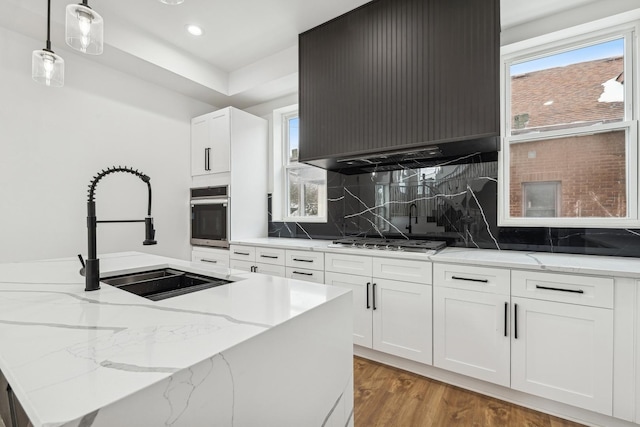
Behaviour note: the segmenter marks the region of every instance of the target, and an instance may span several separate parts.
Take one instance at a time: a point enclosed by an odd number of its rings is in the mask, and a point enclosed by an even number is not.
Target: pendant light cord
[[[47,35],[46,46],[46,50],[51,51],[50,31],[50,16],[51,4],[51,0],[48,0],[48,4],[47,21]]]

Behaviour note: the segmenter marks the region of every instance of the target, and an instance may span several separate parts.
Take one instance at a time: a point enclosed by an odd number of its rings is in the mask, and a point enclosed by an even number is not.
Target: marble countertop
[[[326,252],[376,256],[450,263],[456,263],[483,266],[490,266],[506,268],[608,276],[640,278],[640,259],[625,257],[566,254],[541,252],[499,250],[451,247],[444,249],[433,255],[415,252],[399,252],[368,249],[335,248],[330,246],[331,240],[321,240],[286,238],[259,238],[239,241],[232,243],[274,247],[286,249],[301,249]]]
[[[170,267],[236,281],[229,284],[155,302],[104,284],[99,291],[85,292],[77,258],[70,258],[0,265],[0,368],[35,426],[57,426],[86,416],[106,406],[262,333],[348,292],[339,288],[204,265],[136,252],[100,255],[102,277],[157,268]]]

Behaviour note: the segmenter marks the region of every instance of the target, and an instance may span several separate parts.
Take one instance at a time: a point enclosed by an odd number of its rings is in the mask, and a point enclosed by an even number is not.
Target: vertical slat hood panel
[[[399,151],[436,144],[442,149],[448,144],[458,144],[456,148],[449,151],[466,153],[471,150],[496,151],[499,133],[499,0],[376,0],[300,35],[300,160],[332,169],[345,167],[337,159],[377,153]],[[463,148],[466,140],[474,140],[469,151]]]

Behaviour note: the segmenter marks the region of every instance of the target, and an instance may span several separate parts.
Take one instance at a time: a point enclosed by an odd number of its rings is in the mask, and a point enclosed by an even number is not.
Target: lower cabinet
[[[513,297],[513,330],[511,349],[511,387],[514,389],[612,416],[613,350],[613,311],[608,309],[523,298]]]
[[[224,267],[229,267],[230,255],[228,249],[220,249],[200,247],[193,247],[192,252],[192,261]]]
[[[504,269],[435,263],[433,267],[434,281],[434,366],[504,386],[510,387],[510,329],[509,325],[510,299],[510,270]]]
[[[6,427],[23,427],[32,426],[30,421],[20,403],[13,393],[1,371],[0,372],[0,417]]]
[[[509,296],[458,289],[434,286],[434,365],[438,367],[507,387],[510,385],[510,348],[509,325]]]
[[[284,257],[285,253],[283,249],[259,247],[232,244],[230,247],[230,261],[229,266],[230,268],[244,271],[260,273],[275,276],[285,277],[285,261]]]
[[[327,253],[325,257],[325,281],[327,285],[337,286],[352,290],[353,295],[354,337],[354,344],[370,348],[426,364],[432,364],[432,291],[430,274],[416,278],[424,283],[413,283],[372,276],[371,271],[380,271],[374,265],[382,263],[387,267],[396,262],[411,271],[411,265],[407,265],[407,261],[350,255],[338,255]],[[358,275],[341,272],[341,270],[348,271],[368,272],[370,275]],[[423,268],[424,261],[415,261],[417,268]]]
[[[432,364],[432,286],[414,283],[394,281],[386,279],[375,278],[372,287],[372,295],[373,337],[372,348],[412,360],[428,364]]]

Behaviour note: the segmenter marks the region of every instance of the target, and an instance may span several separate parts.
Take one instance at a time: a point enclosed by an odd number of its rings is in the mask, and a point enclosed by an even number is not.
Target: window
[[[560,216],[559,208],[560,202],[559,200],[560,194],[559,188],[560,186],[558,182],[529,182],[523,184],[523,188],[522,192],[524,200],[523,207],[523,216],[528,217],[556,217]]]
[[[633,109],[633,27],[593,38],[575,38],[571,41],[503,56],[504,68],[504,102],[503,133],[505,137],[501,156],[500,225],[576,227],[615,227],[638,226],[638,150],[636,113]]]
[[[276,163],[274,167],[275,176],[274,183],[274,195],[272,203],[273,215],[273,220],[278,220],[296,222],[326,222],[327,192],[326,170],[298,162],[299,136],[299,120],[296,106],[292,106],[274,111],[274,159]],[[276,188],[282,188],[278,195]]]

